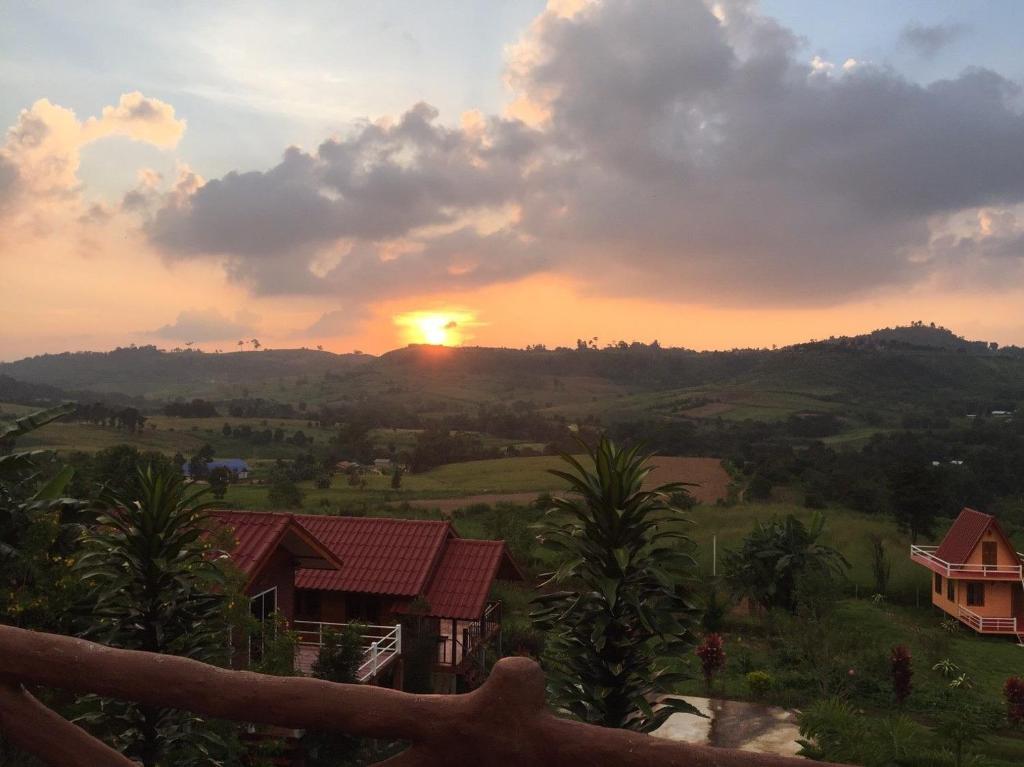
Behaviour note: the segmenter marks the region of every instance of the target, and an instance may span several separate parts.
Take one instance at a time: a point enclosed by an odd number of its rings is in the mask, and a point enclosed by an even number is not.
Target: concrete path
[[[800,747],[796,741],[799,735],[796,713],[789,710],[746,702],[689,697],[685,700],[705,714],[707,719],[685,714],[674,714],[652,735],[667,739],[763,753],[790,756],[796,755]]]

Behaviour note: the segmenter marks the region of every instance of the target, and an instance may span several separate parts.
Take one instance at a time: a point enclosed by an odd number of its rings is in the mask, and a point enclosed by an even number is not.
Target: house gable
[[[964,508],[960,513],[935,552],[935,556],[939,559],[954,564],[983,564],[983,542],[995,543],[997,548],[998,565],[1020,565],[1019,556],[995,517],[969,508]]]

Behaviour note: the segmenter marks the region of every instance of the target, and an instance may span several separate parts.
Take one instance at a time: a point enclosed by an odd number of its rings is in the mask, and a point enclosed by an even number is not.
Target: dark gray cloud
[[[164,339],[180,341],[193,341],[199,343],[215,341],[231,340],[252,335],[256,331],[254,326],[258,320],[257,316],[247,313],[241,313],[232,319],[213,308],[204,310],[198,309],[181,311],[174,322],[149,332],[149,334]]]
[[[12,162],[0,155],[0,215],[12,206],[16,195],[19,182],[19,173],[17,168]]]
[[[909,284],[956,264],[931,252],[935,221],[981,206],[1012,206],[1024,200],[1024,125],[1017,84],[992,71],[977,69],[932,84],[913,83],[889,68],[859,64],[822,70],[801,59],[801,46],[793,34],[742,1],[725,3],[723,23],[699,0],[636,0],[596,4],[571,18],[545,13],[511,54],[510,78],[518,99],[546,117],[533,128],[513,119],[493,117],[462,128],[443,127],[431,107],[419,103],[393,124],[364,124],[348,138],[325,141],[313,154],[290,148],[279,165],[264,172],[233,173],[166,201],[148,224],[149,235],[171,258],[220,256],[232,276],[264,292],[330,293],[349,303],[505,282],[538,272],[560,272],[603,290],[724,303],[830,303],[892,285]],[[519,213],[485,235],[462,223],[467,216],[514,205]]]
[[[926,58],[933,58],[942,50],[960,39],[968,33],[969,27],[962,23],[943,23],[932,25],[928,25],[917,22],[912,22],[903,29],[900,35],[900,42],[913,50],[918,54]]]

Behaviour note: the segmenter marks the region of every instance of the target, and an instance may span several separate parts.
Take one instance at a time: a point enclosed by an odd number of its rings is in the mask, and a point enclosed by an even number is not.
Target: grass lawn
[[[866,716],[881,722],[895,712],[887,660],[892,647],[901,643],[909,648],[913,661],[913,690],[902,711],[924,726],[934,726],[939,711],[956,697],[957,691],[949,689],[950,679],[932,668],[938,660],[949,659],[972,681],[974,693],[993,707],[997,722],[1002,701],[1001,687],[1009,675],[1024,675],[1024,649],[1011,639],[982,637],[964,628],[951,633],[940,628],[941,612],[929,606],[922,608],[889,603],[877,604],[867,599],[845,599],[838,603],[830,636],[843,669],[849,667],[849,684],[838,692]],[[722,630],[727,658],[726,666],[714,682],[713,696],[747,700],[753,699],[744,676],[750,670],[765,670],[776,682],[764,702],[800,709],[824,696],[787,652],[784,625],[737,611],[727,618]],[[1024,763],[1024,734],[1001,726],[974,749],[986,767],[1004,767]],[[676,689],[681,694],[706,695],[696,658],[674,659],[674,667],[688,672],[693,678]],[[788,631],[800,630],[799,622]]]
[[[841,551],[852,565],[848,573],[850,592],[868,596],[874,591],[868,535],[874,533],[883,537],[892,566],[889,592],[897,594],[905,601],[916,601],[918,592],[923,603],[929,602],[929,575],[923,568],[912,563],[909,558],[910,539],[898,532],[891,518],[880,515],[869,515],[841,508],[830,508],[819,512],[825,516],[827,526],[823,542]],[[746,503],[733,506],[699,505],[688,513],[694,523],[690,535],[698,543],[697,557],[700,574],[712,575],[713,539],[717,538],[718,558],[718,574],[722,572],[722,554],[725,549],[737,548],[758,522],[793,514],[807,525],[815,512],[800,505],[783,503]]]

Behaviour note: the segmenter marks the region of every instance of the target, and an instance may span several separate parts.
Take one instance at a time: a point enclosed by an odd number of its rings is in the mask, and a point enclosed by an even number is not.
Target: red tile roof
[[[308,530],[302,526],[294,515],[270,512],[219,511],[211,513],[211,518],[218,524],[229,529],[237,545],[229,552],[232,563],[242,571],[250,581],[257,575],[267,560],[279,546],[286,545],[292,550],[297,548],[307,556],[311,555],[319,559],[325,567],[340,568],[343,563]],[[326,572],[319,569],[311,572]]]
[[[479,619],[483,612],[489,592],[503,559],[508,557],[503,541],[461,539],[451,539],[446,545],[442,558],[425,596],[430,607],[429,614],[433,616],[472,620]]]
[[[441,558],[445,541],[455,535],[449,522],[382,518],[298,515],[296,519],[345,564],[339,571],[298,570],[296,576],[296,588],[343,591],[400,596],[416,596],[424,594],[430,577]]]
[[[999,535],[1004,539],[1012,551],[1012,546],[996,520],[993,516],[965,507],[960,513],[935,552],[935,556],[940,559],[953,564],[965,564],[983,535],[990,526],[994,526]]]
[[[290,523],[290,515],[274,513],[260,513],[219,511],[210,516],[219,523],[231,529],[237,544],[235,548],[229,552],[234,565],[250,578],[254,575],[265,560],[274,550]]]

